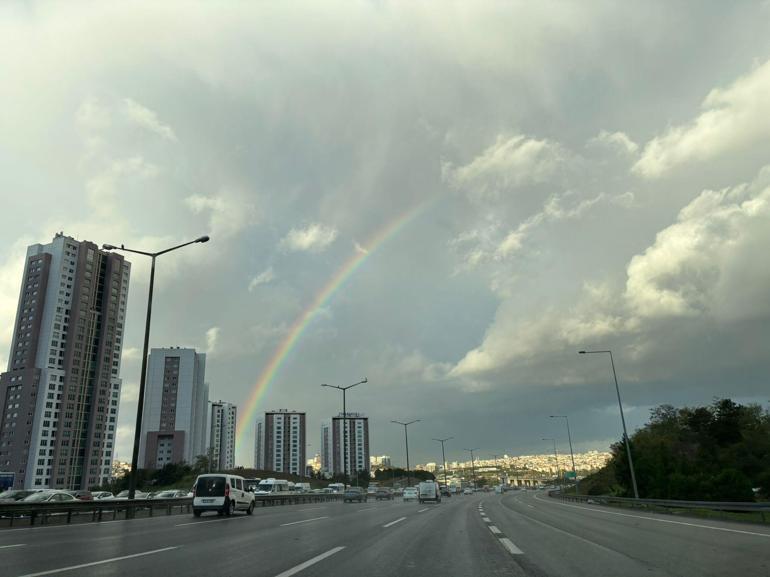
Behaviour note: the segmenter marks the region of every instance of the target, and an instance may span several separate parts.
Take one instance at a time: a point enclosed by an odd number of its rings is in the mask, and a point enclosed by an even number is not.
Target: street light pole
[[[569,423],[568,416],[564,415],[552,415],[548,418],[563,418],[565,419],[568,435],[573,474],[575,479],[576,494],[579,494],[579,482],[576,470],[573,448],[571,437],[571,433]]]
[[[628,436],[624,414],[615,367],[614,360],[611,350],[599,350],[595,351],[581,350],[578,354],[609,354],[616,390],[620,413],[626,450],[629,463],[630,472],[635,499],[639,499],[639,494],[632,456],[629,436]]]
[[[474,451],[478,450],[480,448],[467,449],[467,448],[463,450],[470,452],[472,460],[472,473],[474,492],[476,491],[477,487],[476,483],[475,466],[474,455]]]
[[[362,381],[346,386],[340,386],[324,384],[321,384],[322,387],[334,388],[342,391],[343,397],[343,431],[342,435],[343,439],[343,467],[344,487],[347,488],[348,474],[348,462],[349,458],[348,454],[347,437],[348,436],[347,425],[346,396],[346,391],[351,388],[369,382],[365,376]]]
[[[408,425],[421,421],[418,419],[409,422],[391,421],[392,423],[402,425],[404,426],[405,436],[406,455],[407,473],[407,487],[411,485],[410,466],[409,461],[408,438]]]
[[[554,453],[556,461],[557,475],[557,479],[559,482],[560,489],[564,490],[563,489],[561,479],[561,475],[558,457],[556,442],[556,438],[542,438],[542,440],[547,441],[549,440],[553,442]]]
[[[117,250],[139,254],[151,257],[151,267],[144,339],[140,384],[137,403],[137,411],[132,458],[132,465],[129,480],[129,492],[128,499],[133,500],[135,496],[137,477],[139,447],[141,438],[141,431],[145,391],[149,341],[156,258],[162,255],[194,243],[204,243],[209,241],[210,237],[204,235],[194,240],[157,252],[151,252],[129,249],[123,245],[117,246],[103,243],[102,249],[108,251]]]
[[[440,439],[434,438],[433,440],[441,443],[442,449],[443,470],[444,474],[445,487],[448,491],[447,474],[446,467],[445,448],[444,443],[449,440],[454,438],[449,436],[448,438]]]

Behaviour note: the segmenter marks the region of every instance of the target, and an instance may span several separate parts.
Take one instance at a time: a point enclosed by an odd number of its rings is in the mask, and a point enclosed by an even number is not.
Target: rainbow
[[[236,434],[236,445],[242,445],[244,434],[249,431],[261,399],[264,395],[305,331],[321,310],[365,261],[390,238],[394,236],[421,213],[429,203],[427,201],[417,205],[394,219],[380,229],[362,245],[357,245],[352,256],[342,264],[299,316],[295,320],[261,372],[247,401],[245,411],[238,419]]]

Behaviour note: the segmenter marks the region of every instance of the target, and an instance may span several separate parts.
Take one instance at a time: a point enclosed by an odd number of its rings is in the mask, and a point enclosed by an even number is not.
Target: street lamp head
[[[588,352],[584,350],[580,350],[579,352],[578,350],[578,354],[585,354]]]
[[[102,249],[108,251],[117,249],[117,247],[113,245],[104,243],[102,246]]]
[[[199,243],[204,243],[209,241],[211,239],[210,238],[207,234],[196,239],[194,242]]]

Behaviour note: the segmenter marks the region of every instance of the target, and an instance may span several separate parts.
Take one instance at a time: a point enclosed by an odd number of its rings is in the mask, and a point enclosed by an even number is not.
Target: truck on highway
[[[438,483],[434,481],[424,481],[419,483],[418,488],[418,497],[419,503],[432,502],[441,503],[441,495]]]
[[[268,478],[259,482],[256,489],[255,494],[260,495],[264,495],[284,492],[288,492],[290,490],[288,481],[283,479]]]

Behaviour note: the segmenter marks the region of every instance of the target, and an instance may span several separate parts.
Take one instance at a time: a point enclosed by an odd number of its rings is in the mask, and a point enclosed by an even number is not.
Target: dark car
[[[359,487],[349,487],[345,490],[343,498],[344,502],[351,502],[355,501],[362,502],[367,502],[368,495],[363,488]]]
[[[388,488],[381,487],[377,489],[375,494],[376,500],[393,500],[394,496],[392,490]]]
[[[90,491],[86,490],[75,490],[71,491],[66,491],[78,500],[83,501],[94,501],[94,496]]]

